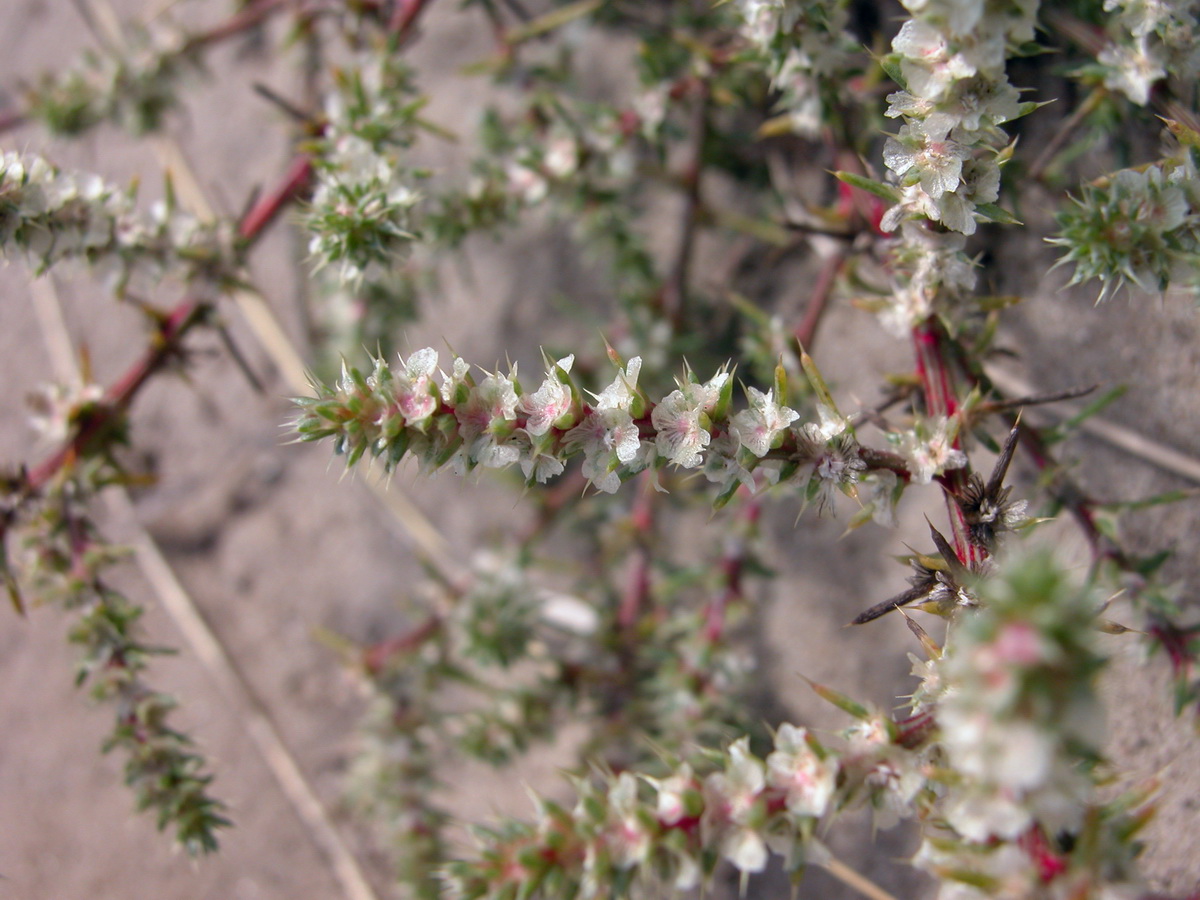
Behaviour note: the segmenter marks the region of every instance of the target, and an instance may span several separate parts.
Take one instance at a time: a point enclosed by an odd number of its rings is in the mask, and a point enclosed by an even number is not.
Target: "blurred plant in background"
[[[39,464],[9,468],[3,483],[3,573],[15,607],[50,598],[74,614],[81,677],[116,711],[110,746],[126,752],[129,783],[190,852],[212,851],[226,821],[204,762],[166,721],[172,701],[141,682],[154,649],[137,638],[138,608],[107,586],[103,570],[116,559],[88,511],[96,494],[132,480],[125,413],[147,381],[186,365],[189,333],[221,325],[217,309],[246,282],[245,261],[283,208],[295,207],[319,284],[311,394],[297,400],[296,437],[386,469],[517,472],[539,521],[505,548],[433,574],[406,632],[367,647],[336,639],[372,695],[349,792],[389,845],[406,894],[508,898],[648,895],[707,886],[726,865],[748,880],[776,853],[792,878],[816,864],[863,888],[826,846],[841,812],[867,806],[881,829],[911,818],[922,834],[913,865],[935,877],[942,897],[1149,897],[1135,867],[1149,795],[1106,796],[1098,632],[1122,632],[1169,657],[1180,714],[1197,715],[1199,630],[1157,566],[1124,550],[1047,450],[1053,437],[1020,419],[1020,408],[1067,397],[1005,397],[984,373],[1003,308],[1022,299],[981,295],[980,232],[1016,227],[1027,185],[1055,191],[1062,204],[1052,242],[1077,282],[1100,282],[1100,297],[1200,285],[1195,3],[1077,3],[1040,9],[1034,0],[909,0],[902,23],[885,4],[775,0],[461,4],[496,40],[496,55],[477,67],[508,100],[484,113],[466,173],[411,164],[416,149],[453,137],[424,111],[431,86],[404,61],[430,0],[323,2],[249,0],[202,32],[160,20],[31,85],[4,130],[35,120],[71,136],[107,121],[153,132],[214,46],[282,17],[293,37],[325,48],[316,77],[324,99],[306,106],[272,96],[295,122],[296,156],[288,172],[237,219],[199,223],[168,199],[143,214],[133,193],[13,150],[0,157],[0,247],[36,272],[83,262],[146,315],[147,349],[117,384],[49,388],[36,411],[57,449]],[[759,549],[758,517],[768,503],[890,527],[897,502],[911,489],[941,492],[946,518],[909,557],[910,587],[854,620],[902,615],[923,649],[907,711],[890,716],[820,684],[812,687],[848,715],[845,731],[828,741],[795,723],[760,721],[750,701],[755,658],[743,635],[759,580],[774,577]],[[612,303],[579,315],[611,340],[546,349],[544,373],[484,370],[429,348],[397,352],[402,325],[420,315],[437,321],[438,269],[474,235],[503,233],[532,218],[554,223],[603,275]],[[534,821],[480,825],[473,855],[456,848],[438,790],[458,758],[502,766],[572,724],[582,726],[574,806],[537,798]],[[844,297],[873,312],[915,351],[912,370],[893,379],[879,408],[854,408],[827,383],[812,356],[824,308]],[[1087,95],[1033,161],[1020,152],[1013,134],[1050,96],[1025,100],[1006,74],[1013,59],[1030,78],[1048,78],[1043,48],[1066,60]],[[1144,105],[1166,112],[1165,150],[1076,185],[1066,145],[1073,131],[1151,129]],[[1027,504],[1074,515],[1095,554],[1087,573],[1069,574],[1040,544]],[[778,258],[812,251],[820,272],[802,316],[781,317],[770,284]],[[634,77],[628,94],[598,95],[578,66],[584,46],[606,36]],[[715,506],[698,555],[672,539],[678,510]],[[1007,470],[1023,446],[1044,475],[1039,489],[1014,497]],[[710,237],[739,246],[733,267],[715,279],[697,249]],[[1105,598],[1120,586],[1132,602],[1128,626],[1102,619]],[[183,299],[163,307],[155,285],[167,273],[183,287]],[[944,639],[931,637],[908,610],[947,619]],[[664,204],[677,211],[671,234],[657,234],[650,222]],[[982,450],[1001,454],[986,479],[977,469]],[[547,549],[567,534],[574,543],[570,560]]]

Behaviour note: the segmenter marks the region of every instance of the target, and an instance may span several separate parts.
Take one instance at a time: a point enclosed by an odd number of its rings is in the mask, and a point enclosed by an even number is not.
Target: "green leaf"
[[[1119,385],[1105,392],[1083,407],[1079,412],[1055,426],[1043,431],[1043,439],[1047,445],[1061,441],[1076,429],[1087,419],[1097,414],[1124,394],[1128,387],[1124,385]]]
[[[907,89],[907,85],[906,80],[903,75],[900,63],[901,58],[898,53],[890,53],[877,58],[878,63],[888,77],[899,86],[903,89]]]
[[[604,5],[605,0],[578,0],[539,16],[519,27],[510,30],[505,34],[506,42],[510,45],[520,43],[553,31],[590,14]]]
[[[823,699],[857,719],[864,720],[871,718],[872,713],[866,706],[841,693],[813,681],[806,679],[814,692]]]
[[[832,174],[841,181],[853,187],[866,191],[891,203],[897,203],[900,198],[900,193],[895,187],[874,180],[862,175],[845,171],[833,171]]]
[[[833,414],[840,415],[838,408],[833,399],[830,391],[815,363],[802,345],[800,349],[802,367],[813,389],[819,403],[823,405]]]
[[[1097,505],[1098,508],[1108,512],[1133,511],[1178,502],[1200,496],[1200,488],[1173,490],[1135,500],[1111,502]]]
[[[982,203],[976,205],[976,212],[985,217],[989,220],[998,224],[1009,225],[1023,225],[1013,214],[993,203]]]

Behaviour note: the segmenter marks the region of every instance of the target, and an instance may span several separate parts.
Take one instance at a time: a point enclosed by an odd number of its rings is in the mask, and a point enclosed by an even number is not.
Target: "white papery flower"
[[[750,407],[735,415],[730,423],[730,430],[740,443],[760,458],[770,450],[777,437],[785,431],[790,424],[799,418],[799,413],[785,406],[780,406],[775,400],[772,389],[765,394],[752,387],[747,387]]]
[[[1162,63],[1143,35],[1133,45],[1111,44],[1099,53],[1098,61],[1108,69],[1105,75],[1105,87],[1123,92],[1133,102],[1143,106],[1148,103],[1152,86],[1167,75]]]
[[[637,455],[641,444],[639,428],[625,408],[597,408],[579,424],[564,435],[564,444],[577,446],[583,450],[585,458],[581,468],[582,474],[599,490],[606,493],[615,493],[620,486],[621,481],[616,469],[622,464],[630,463]]]
[[[976,69],[962,53],[951,52],[946,36],[931,24],[918,19],[909,19],[902,27],[892,44],[894,50],[901,55],[901,70],[910,91],[920,97],[930,100],[938,100],[955,81],[975,75]]]
[[[967,464],[966,454],[953,446],[958,424],[953,424],[944,416],[931,422],[919,423],[918,428],[904,433],[900,441],[900,452],[905,457],[910,472],[918,483],[929,484],[935,476],[942,475],[948,470],[961,468]]]
[[[640,355],[631,358],[623,371],[619,371],[613,382],[598,395],[593,395],[596,400],[596,409],[604,410],[609,409],[627,409],[631,406],[636,389],[642,363]]]

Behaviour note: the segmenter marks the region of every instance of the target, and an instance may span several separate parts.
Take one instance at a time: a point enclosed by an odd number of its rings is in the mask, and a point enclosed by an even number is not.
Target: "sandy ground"
[[[233,691],[189,650],[155,665],[155,678],[182,698],[181,722],[211,757],[236,824],[217,857],[194,863],[173,852],[146,817],[133,816],[117,760],[98,755],[109,712],[92,708],[72,684],[73,651],[64,640],[69,621],[58,609],[38,608],[0,628],[0,897],[16,900],[128,897],[316,900],[354,896],[323,841],[297,812],[262,750],[264,728],[272,727],[379,897],[389,893],[371,840],[341,812],[340,784],[361,699],[334,655],[312,637],[319,626],[365,641],[394,633],[405,622],[398,600],[422,578],[408,538],[361,480],[342,480],[325,447],[286,446],[279,435],[290,391],[232,306],[230,329],[268,385],[265,397],[254,393],[213,339],[199,338],[190,383],[168,379],[147,391],[134,410],[134,433],[159,481],[135,497],[135,522],[111,512],[111,538],[132,541],[146,528],[240,676]],[[779,712],[825,728],[840,721],[802,686],[799,673],[885,707],[905,688],[911,639],[899,621],[848,632],[842,626],[863,604],[892,594],[903,577],[886,555],[904,552],[902,537],[921,534],[923,508],[907,502],[896,534],[868,527],[841,541],[842,523],[806,519],[796,527],[793,508],[770,509],[765,530],[784,577],[762,598],[761,677]],[[1129,391],[1106,413],[1111,421],[1193,458],[1200,458],[1200,318],[1186,299],[1123,299],[1093,310],[1089,294],[1026,281],[1051,258],[1041,245],[1014,243],[993,249],[1013,283],[996,287],[1038,296],[1011,320],[1004,341],[1019,354],[1008,369],[1045,391],[1084,383],[1125,384]],[[0,365],[6,398],[0,409],[0,460],[36,459],[22,398],[54,374],[53,299],[63,304],[71,342],[87,342],[101,383],[112,379],[138,351],[138,319],[81,278],[58,278],[32,291],[22,267],[0,269]],[[1166,789],[1148,838],[1147,871],[1158,888],[1183,896],[1200,888],[1200,855],[1195,850],[1200,754],[1189,728],[1171,718],[1162,666],[1143,667],[1120,647],[1121,660],[1107,682],[1115,707],[1111,754],[1141,777],[1157,775]],[[504,245],[473,246],[470,278],[451,276],[437,301],[438,319],[412,329],[413,347],[448,339],[464,357],[488,362],[509,356],[536,370],[540,335],[560,326],[527,299],[567,289],[573,280],[554,241],[536,232]],[[247,88],[256,79],[287,89],[294,82],[242,47],[217,52],[212,79],[169,126],[215,205],[236,210],[251,187],[275,180],[289,153],[268,109]],[[396,487],[423,509],[459,555],[487,542],[527,515],[516,495],[490,481],[469,485],[447,476],[431,482],[397,478]],[[11,85],[78,52],[89,40],[71,3],[9,0],[0,7],[0,85]],[[868,399],[883,372],[905,369],[907,349],[886,338],[864,313],[837,308],[823,326],[817,359],[838,391]],[[153,150],[105,128],[72,145],[51,144],[33,127],[0,137],[0,147],[43,151],[65,166],[96,171],[120,183],[140,175],[148,197],[156,194],[161,165]],[[439,66],[439,91],[430,116],[465,126],[477,104],[472,84],[454,76],[456,64],[482,52],[476,27],[449,7],[435,9],[415,60]],[[1132,498],[1195,483],[1086,435],[1067,446],[1081,482],[1106,500]],[[928,895],[928,887],[895,860],[915,849],[911,834],[888,832],[871,852],[867,825],[841,828],[832,845],[844,859],[903,898]],[[1176,546],[1173,571],[1191,590],[1200,580],[1195,538],[1200,510],[1194,502],[1140,514],[1128,535],[1135,547]],[[281,227],[256,254],[253,275],[295,340],[299,341],[289,235]],[[149,607],[148,629],[160,642],[186,647],[188,638],[162,608],[161,588],[131,565],[121,574],[122,587]],[[506,777],[482,808],[529,809],[517,779]],[[495,777],[467,771],[461,786],[465,795],[497,786]],[[803,896],[842,896],[819,872],[804,884]],[[549,762],[521,774],[550,791],[558,782]],[[856,357],[834,352],[848,340],[867,343]],[[1063,528],[1060,541],[1077,547],[1079,538]]]

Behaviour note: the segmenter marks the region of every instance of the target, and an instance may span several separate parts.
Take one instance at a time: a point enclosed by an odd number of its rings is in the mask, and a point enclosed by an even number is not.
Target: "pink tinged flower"
[[[778,406],[773,396],[773,388],[765,394],[750,386],[747,390],[750,407],[734,416],[730,424],[730,430],[740,443],[761,459],[772,448],[777,439],[792,422],[799,418],[799,414],[790,408]]]
[[[394,374],[394,387],[397,406],[404,417],[406,424],[414,424],[425,420],[436,411],[438,404],[438,395],[433,383],[433,377],[437,368],[438,356],[436,351],[430,347],[414,352],[406,361],[402,357],[400,361],[402,372]]]
[[[575,172],[579,164],[579,151],[575,140],[569,137],[557,137],[549,143],[543,160],[544,168],[551,177],[561,179],[568,177]]]
[[[765,817],[760,798],[766,786],[765,768],[762,762],[749,754],[748,738],[743,737],[730,746],[730,761],[725,772],[712,774],[705,781],[705,826],[710,832],[719,835],[721,854],[743,873],[759,872],[765,868],[769,851],[759,828],[764,823],[758,820]]]
[[[650,415],[650,420],[658,434],[655,444],[660,456],[682,468],[694,469],[704,461],[703,451],[713,438],[708,429],[713,427],[708,417],[720,400],[721,392],[731,375],[721,370],[705,383],[685,382],[658,404]]]
[[[784,791],[788,810],[794,815],[820,817],[827,811],[835,788],[836,767],[820,757],[807,743],[805,730],[785,723],[777,733],[775,739],[776,750],[767,757],[767,780],[771,787]]]
[[[970,152],[959,143],[945,139],[935,140],[918,125],[909,124],[904,126],[897,135],[888,139],[884,151],[885,164],[898,175],[907,177],[909,182],[916,178],[927,195],[935,201],[945,193],[956,190],[960,182],[964,161],[970,158]]]
[[[570,388],[559,380],[552,368],[543,383],[535,393],[522,396],[517,408],[527,416],[525,428],[531,435],[538,436],[546,434],[555,422],[571,410],[572,397]],[[575,357],[571,355],[557,361],[555,368],[569,373]]]
[[[703,460],[703,450],[711,441],[708,418],[705,414],[703,388],[699,385],[689,384],[665,397],[653,410],[651,416],[652,423],[657,432],[656,445],[659,454],[670,462],[684,468],[696,468]]]
[[[547,181],[541,174],[531,167],[512,161],[508,166],[506,172],[509,191],[525,204],[533,205],[538,203],[545,198],[549,187]]]
[[[1148,103],[1152,86],[1167,75],[1163,66],[1143,37],[1132,46],[1110,45],[1100,52],[1097,58],[1100,64],[1108,68],[1105,77],[1105,86],[1113,90],[1121,90],[1132,102],[1143,106]]]
[[[698,805],[698,802],[689,802],[689,798],[698,793],[698,785],[690,767],[684,763],[676,774],[665,779],[649,781],[657,791],[657,801],[656,816],[662,825],[673,826],[692,814],[689,807]]]
[[[718,485],[721,492],[727,491],[737,482],[751,492],[755,489],[754,477],[748,469],[738,461],[738,452],[740,445],[738,438],[731,434],[722,434],[711,442],[704,466],[703,473],[707,480]]]
[[[450,374],[442,372],[443,383],[441,389],[442,399],[449,404],[455,404],[461,392],[465,393],[465,388],[469,387],[468,376],[470,365],[460,357],[455,357]]]
[[[622,408],[598,408],[564,436],[564,443],[569,447],[577,447],[583,450],[585,457],[581,472],[599,491],[614,494],[620,485],[620,478],[616,470],[623,464],[629,463],[637,456],[640,445],[639,429],[628,412]]]
[[[880,221],[880,229],[885,232],[892,232],[905,220],[915,218],[924,218],[939,221],[939,212],[932,200],[919,183],[902,187],[900,201],[886,212]]]
[[[460,424],[460,432],[465,441],[469,441],[481,435],[503,429],[504,424],[515,420],[518,399],[512,379],[495,375],[488,375],[480,384],[472,388],[465,403],[459,404],[454,412]]]
[[[480,384],[470,389],[466,401],[456,407],[455,414],[460,426],[460,432],[470,458],[486,468],[503,468],[518,461],[521,451],[515,446],[502,443],[512,431],[512,423],[516,417],[517,396],[512,378],[489,374]]]
[[[748,737],[742,737],[729,747],[730,761],[725,771],[711,775],[705,781],[706,808],[716,810],[728,821],[738,824],[746,824],[750,819],[759,798],[766,786],[765,764],[750,754]]]

